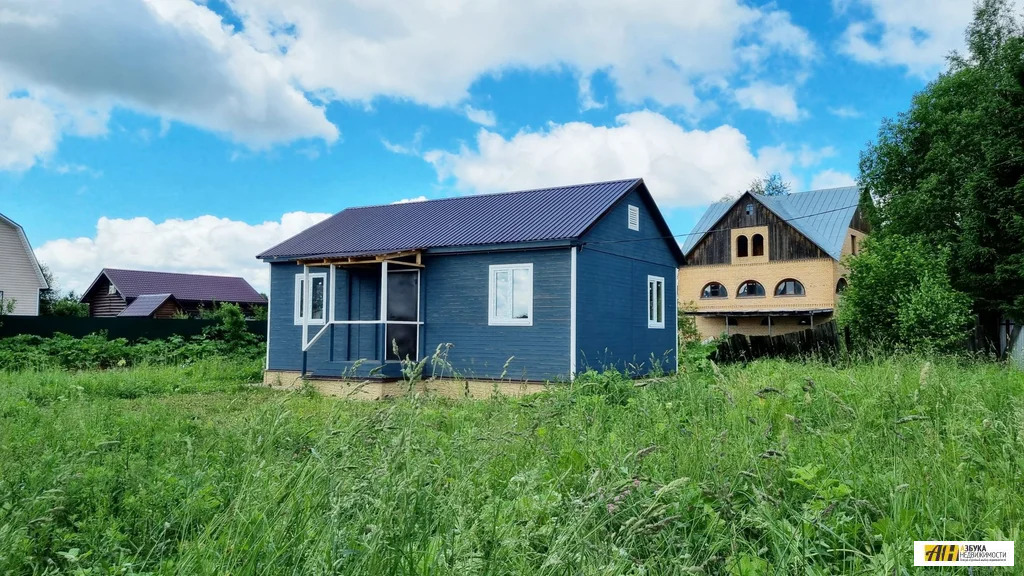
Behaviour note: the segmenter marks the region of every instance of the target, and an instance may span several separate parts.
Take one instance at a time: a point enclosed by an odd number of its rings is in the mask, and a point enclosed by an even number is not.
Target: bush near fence
[[[716,350],[712,353],[711,358],[717,362],[728,362],[747,361],[759,358],[773,357],[782,358],[796,358],[811,355],[829,357],[838,353],[840,336],[835,320],[805,330],[774,336],[749,336],[741,334],[734,334],[721,340]]]
[[[185,338],[204,335],[207,330],[222,323],[219,319],[182,319],[63,317],[45,316],[34,317],[16,316],[4,316],[0,322],[0,338],[27,335],[49,338],[57,334],[64,334],[79,338],[92,334],[104,332],[111,339],[124,339],[130,342],[141,340],[158,340],[178,336]],[[267,324],[266,320],[246,320],[246,330],[262,339],[266,338]]]

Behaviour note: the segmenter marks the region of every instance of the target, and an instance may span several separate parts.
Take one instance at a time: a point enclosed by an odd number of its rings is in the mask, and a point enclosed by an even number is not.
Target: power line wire
[[[612,244],[656,240],[667,240],[697,235],[701,236],[713,233],[727,232],[733,230],[733,228],[722,228],[724,229],[707,230],[699,232],[693,232],[667,236],[662,236],[600,241],[592,241],[584,242],[583,245],[596,244]],[[781,221],[786,223],[810,217],[826,214],[858,207],[859,203],[819,212],[807,214],[787,219],[781,219]]]

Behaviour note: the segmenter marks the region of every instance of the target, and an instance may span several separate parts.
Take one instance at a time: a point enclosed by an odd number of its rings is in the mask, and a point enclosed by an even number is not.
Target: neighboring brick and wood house
[[[250,316],[255,308],[267,306],[267,299],[260,294],[243,278],[218,276],[104,268],[83,295],[81,301],[89,305],[90,317],[137,317],[170,318],[181,315],[198,316],[202,309],[210,310],[219,304],[228,303],[238,304]]]
[[[724,334],[777,335],[804,329],[832,319],[841,292],[846,284],[846,270],[841,261],[844,256],[855,253],[870,230],[858,207],[860,192],[855,186],[768,197],[747,192],[732,202],[717,203],[709,207],[683,245],[687,265],[679,269],[679,302],[683,307],[694,306],[688,313],[695,316],[701,336],[712,337]]]
[[[335,378],[346,376],[399,378],[399,358],[422,359],[449,343],[447,376],[455,372],[467,378],[525,381],[568,380],[586,368],[615,368],[639,375],[652,370],[652,356],[667,372],[676,369],[675,272],[683,256],[642,179],[347,209],[257,256],[272,267],[267,381],[292,381],[298,375]],[[427,363],[427,375],[438,368]]]
[[[39,314],[40,291],[49,289],[48,285],[23,228],[12,220],[0,213],[0,306],[14,300],[12,315],[25,316],[35,316]]]

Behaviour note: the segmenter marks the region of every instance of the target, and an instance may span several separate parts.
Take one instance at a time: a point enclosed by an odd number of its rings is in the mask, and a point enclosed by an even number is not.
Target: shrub
[[[963,348],[970,318],[970,300],[966,295],[952,288],[947,273],[948,251],[932,248],[920,240],[893,235],[868,238],[861,253],[847,261],[850,270],[848,286],[840,300],[839,322],[850,329],[857,342],[863,345],[879,345],[888,349],[934,352],[954,352]]]

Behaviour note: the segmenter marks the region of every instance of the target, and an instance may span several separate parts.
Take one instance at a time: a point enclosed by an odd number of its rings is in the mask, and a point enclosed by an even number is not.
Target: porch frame
[[[387,325],[416,325],[415,354],[414,362],[420,360],[421,333],[423,324],[421,316],[422,296],[422,253],[418,250],[367,256],[350,256],[299,261],[303,268],[302,363],[302,377],[307,373],[307,353],[327,331],[333,331],[335,325],[382,325],[380,337],[380,366],[401,361],[388,359]],[[337,320],[336,315],[336,272],[339,267],[378,263],[381,267],[380,312],[377,320]],[[417,274],[417,296],[416,321],[387,320],[388,308],[387,304],[388,292],[387,282],[389,271]],[[324,305],[324,323],[310,340],[309,333],[313,291],[310,280],[310,267],[328,267],[328,284],[329,296]],[[407,268],[403,270],[390,270],[390,264]],[[413,262],[398,259],[413,257]]]

